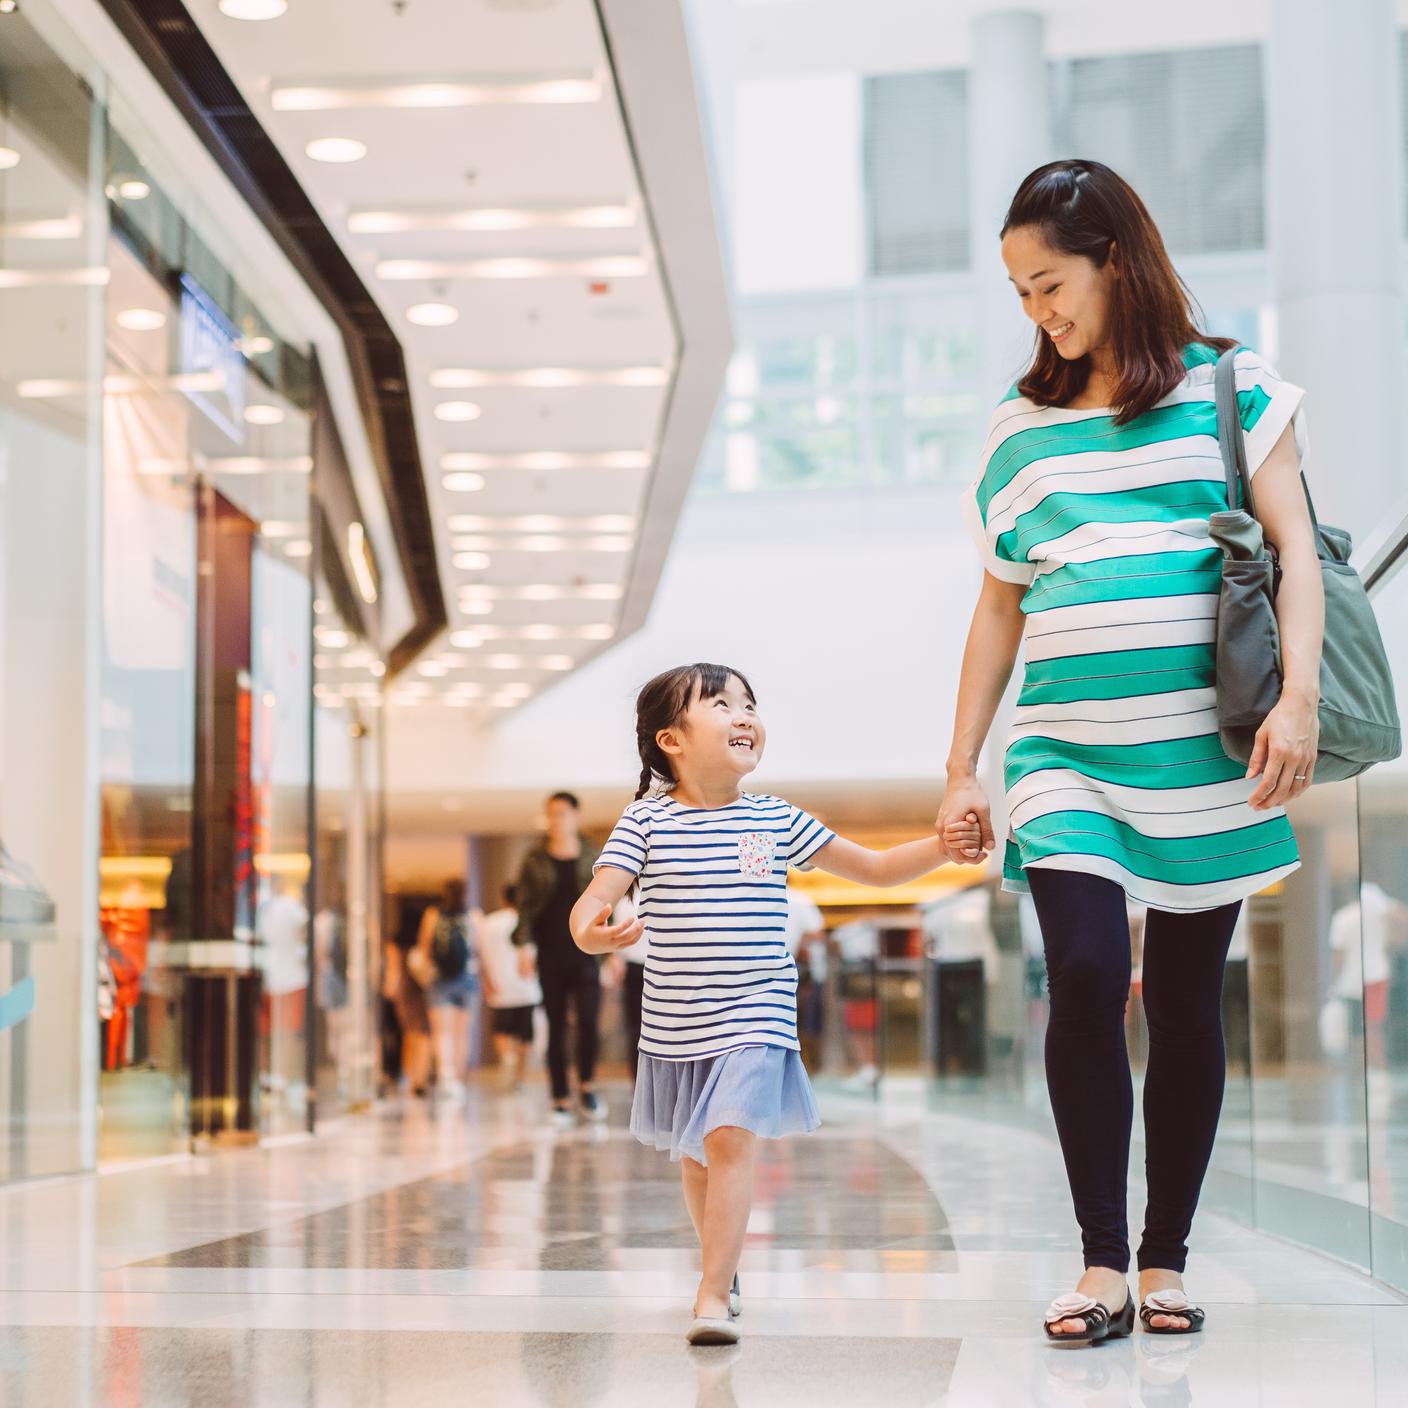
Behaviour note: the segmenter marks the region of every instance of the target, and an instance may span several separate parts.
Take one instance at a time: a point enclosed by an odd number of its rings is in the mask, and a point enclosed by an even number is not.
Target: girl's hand
[[[518,950],[517,964],[520,977],[525,980],[530,980],[536,975],[537,967],[537,959],[536,948],[531,945],[525,945]]]
[[[949,821],[945,824],[942,836],[942,844],[945,852],[951,855],[956,852],[965,857],[969,863],[974,863],[982,856],[981,831],[977,814],[971,811],[966,816]]]
[[[1300,795],[1311,785],[1318,749],[1318,703],[1306,696],[1286,690],[1258,729],[1246,776],[1250,778],[1259,775],[1261,779],[1248,800],[1254,811],[1282,806]]]
[[[590,953],[611,953],[635,944],[644,935],[644,924],[639,918],[633,917],[613,926],[606,922],[612,912],[612,905],[603,905],[598,911],[594,919],[574,936],[579,947]]]
[[[989,804],[985,792],[975,778],[950,781],[934,825],[949,860],[956,864],[974,864],[983,860],[995,847]],[[966,827],[971,820],[976,822],[978,834],[975,849],[970,851],[962,845],[950,844],[949,827]]]

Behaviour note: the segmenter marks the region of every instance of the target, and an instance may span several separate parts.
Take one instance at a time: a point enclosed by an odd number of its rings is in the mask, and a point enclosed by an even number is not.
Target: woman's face
[[[1107,341],[1110,298],[1116,261],[1114,255],[1099,269],[1085,256],[1062,254],[1047,244],[1037,226],[1012,228],[1002,240],[1002,257],[1025,312],[1064,359],[1075,360],[1101,349]]]

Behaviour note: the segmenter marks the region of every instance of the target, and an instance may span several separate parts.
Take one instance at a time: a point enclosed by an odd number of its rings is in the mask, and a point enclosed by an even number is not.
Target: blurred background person
[[[450,1098],[462,1098],[468,1062],[470,1015],[479,991],[464,880],[455,877],[445,883],[438,903],[428,906],[422,916],[416,946],[429,958],[431,981],[426,994],[437,1069],[437,1087]]]
[[[433,964],[418,943],[419,923],[413,912],[406,915],[398,930],[395,943],[387,950],[387,990],[391,993],[401,1034],[401,1071],[407,1086],[417,1098],[428,1095],[432,1061],[431,1032],[426,990],[432,980]]]
[[[824,991],[827,969],[827,936],[822,912],[807,893],[794,885],[787,887],[787,911],[785,943],[798,968],[797,1008],[798,1034],[804,1061],[814,1069],[819,1069],[820,1048],[824,1025]]]
[[[554,1124],[564,1129],[575,1123],[568,1072],[569,1024],[575,1017],[575,1051],[581,1114],[592,1122],[606,1119],[606,1105],[594,1088],[601,989],[598,959],[579,950],[571,937],[568,918],[575,903],[590,882],[597,853],[580,835],[580,805],[573,793],[556,792],[547,800],[545,837],[524,862],[516,887],[520,917],[514,943],[534,946],[548,1027],[548,1059]]]
[[[536,976],[532,952],[527,948],[515,950],[512,940],[519,921],[515,886],[509,885],[503,891],[504,906],[480,917],[473,928],[485,1003],[491,1011],[491,1029],[503,1090],[512,1092],[519,1090],[534,1037],[534,1014],[542,999],[541,986]]]

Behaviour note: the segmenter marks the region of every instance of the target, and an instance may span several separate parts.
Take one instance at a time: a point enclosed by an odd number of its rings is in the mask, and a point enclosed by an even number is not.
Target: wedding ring
[[[1299,781],[1306,780],[1306,775],[1302,774],[1294,775],[1294,780]]]

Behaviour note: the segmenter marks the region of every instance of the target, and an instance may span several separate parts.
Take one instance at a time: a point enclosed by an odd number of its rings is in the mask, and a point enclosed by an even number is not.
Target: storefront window
[[[109,131],[106,188],[111,220],[104,427],[103,932],[115,999],[103,1032],[102,1157],[132,1157],[182,1146],[193,1134],[236,1139],[303,1126],[308,1116],[307,1053],[309,821],[312,446],[306,361],[299,349],[241,331],[261,324],[245,298],[120,135]]]

